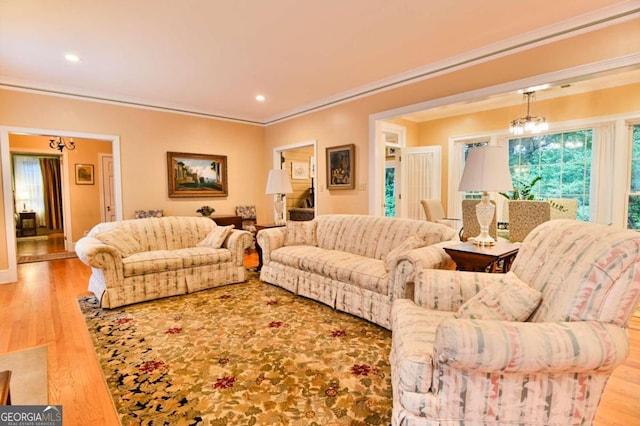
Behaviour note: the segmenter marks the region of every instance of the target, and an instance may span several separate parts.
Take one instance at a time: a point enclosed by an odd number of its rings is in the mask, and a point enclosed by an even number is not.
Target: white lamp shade
[[[281,169],[271,169],[269,172],[266,189],[266,194],[283,194],[292,193],[293,191],[287,170]]]
[[[492,146],[473,147],[469,152],[461,180],[459,186],[459,191],[509,191],[513,190],[512,180],[509,168],[508,151],[505,147]]]

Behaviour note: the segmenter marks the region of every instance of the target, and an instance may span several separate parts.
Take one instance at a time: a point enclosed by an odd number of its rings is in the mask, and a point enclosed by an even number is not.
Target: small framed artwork
[[[326,148],[327,180],[327,190],[344,189],[355,189],[355,144],[346,145]]]
[[[167,152],[168,186],[168,194],[170,198],[201,197],[224,197],[228,196],[227,166],[227,157],[220,155],[198,154],[174,152]]]
[[[291,165],[292,169],[291,175],[292,179],[303,180],[309,179],[309,163],[305,162],[292,161]]]
[[[75,163],[75,183],[78,185],[94,185],[94,164],[81,164]]]

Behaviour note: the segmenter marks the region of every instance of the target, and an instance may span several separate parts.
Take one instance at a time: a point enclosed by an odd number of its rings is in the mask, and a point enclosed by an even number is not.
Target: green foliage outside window
[[[385,217],[395,217],[396,215],[395,183],[395,167],[385,167]]]
[[[520,182],[529,182],[531,187],[528,196],[533,195],[534,199],[563,198],[573,198],[578,200],[578,220],[589,221],[589,204],[591,165],[591,155],[593,131],[588,129],[577,131],[528,137],[509,140],[509,162],[514,185]],[[539,175],[541,179],[537,186],[534,181]]]
[[[634,125],[632,135],[632,149],[631,168],[630,191],[628,203],[627,228],[640,230],[640,125]]]

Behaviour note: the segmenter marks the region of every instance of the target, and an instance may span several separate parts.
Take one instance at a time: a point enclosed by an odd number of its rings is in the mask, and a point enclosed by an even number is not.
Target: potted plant
[[[196,210],[196,212],[201,214],[202,216],[209,217],[213,212],[214,214],[215,210],[214,208],[207,205],[205,205]]]

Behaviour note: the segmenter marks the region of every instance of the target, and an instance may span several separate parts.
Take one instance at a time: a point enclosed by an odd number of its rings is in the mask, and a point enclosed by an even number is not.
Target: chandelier
[[[48,140],[50,141],[49,146],[53,149],[58,149],[61,153],[65,147],[68,150],[73,150],[77,147],[75,147],[75,143],[71,137],[68,142],[65,142],[63,138],[61,137],[52,137]]]
[[[549,125],[546,121],[545,117],[541,116],[530,116],[530,108],[531,98],[535,95],[535,91],[528,91],[523,93],[523,97],[526,99],[527,107],[526,117],[517,118],[511,121],[509,132],[517,136],[522,135],[525,133],[537,134],[549,129]]]

